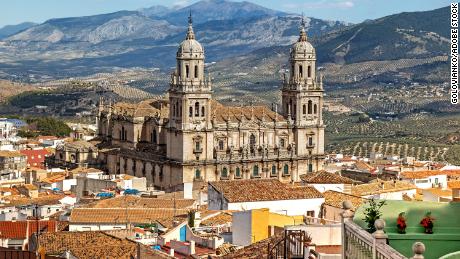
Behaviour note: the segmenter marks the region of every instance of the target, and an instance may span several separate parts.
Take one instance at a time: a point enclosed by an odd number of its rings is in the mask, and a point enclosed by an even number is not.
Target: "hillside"
[[[57,78],[86,75],[98,72],[112,72],[115,67],[157,67],[168,70],[175,62],[174,58],[177,44],[183,40],[186,27],[188,12],[192,10],[195,30],[198,38],[206,49],[207,61],[217,61],[237,55],[241,55],[263,47],[289,44],[295,40],[300,22],[300,16],[288,14],[246,2],[236,2],[220,0],[205,0],[180,9],[172,9],[156,6],[136,11],[121,11],[113,13],[89,16],[53,19],[14,34],[0,42],[0,76],[4,78],[3,74],[20,76],[25,81],[24,75],[36,74],[38,78],[43,76]],[[306,18],[307,30],[312,35],[323,34],[346,27],[347,23]]]

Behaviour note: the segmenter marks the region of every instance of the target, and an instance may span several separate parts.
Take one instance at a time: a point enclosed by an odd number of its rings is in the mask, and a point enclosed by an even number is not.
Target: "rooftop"
[[[364,196],[368,195],[384,193],[402,191],[407,190],[416,189],[416,186],[410,183],[402,181],[386,181],[378,180],[367,184],[357,185],[352,187],[352,194],[356,196]]]
[[[94,203],[88,204],[87,207],[96,208],[123,208],[127,207],[134,208],[171,208],[182,209],[191,208],[195,204],[195,200],[191,199],[173,199],[151,198],[146,198],[135,196],[127,195],[125,196],[120,196],[108,199],[104,199]]]
[[[430,176],[442,175],[446,175],[449,173],[445,171],[435,170],[425,170],[423,171],[411,171],[401,172],[400,175],[401,178],[410,179],[419,179],[426,178]]]
[[[323,193],[325,200],[324,204],[327,205],[337,208],[342,208],[343,206],[343,202],[347,200],[351,202],[353,206],[354,210],[355,209],[361,206],[366,200],[364,198],[357,196],[340,192],[330,190]]]
[[[266,120],[267,122],[272,121],[283,121],[285,120],[283,116],[276,113],[267,107],[263,105],[259,106],[244,106],[240,107],[232,106],[226,106],[214,100],[211,103],[211,108],[215,117],[216,121],[219,123],[226,123],[227,121],[235,123],[236,122],[241,122],[243,118],[243,120],[251,120],[251,118],[258,121]]]
[[[453,189],[455,189],[460,188],[460,180],[458,181],[449,181],[447,184],[448,188]]]
[[[34,221],[0,221],[0,239],[26,239],[28,232],[30,237],[32,234],[37,232],[39,228],[41,233],[46,232],[55,232],[57,227],[57,221],[45,221],[39,220],[41,221],[32,220]],[[29,228],[27,231],[27,227]]]
[[[424,192],[429,192],[433,194],[434,195],[441,197],[452,197],[452,190],[450,189],[432,188],[428,188],[430,189],[423,189]]]
[[[0,153],[0,157],[10,157],[8,158],[14,157],[18,157],[25,156],[25,155],[18,151],[7,151],[1,150]]]
[[[162,225],[169,228],[173,226],[173,220],[175,219],[183,221],[187,218],[187,210],[180,209],[148,208],[76,208],[72,210],[69,222],[72,223],[92,223],[96,224],[101,223],[108,223],[112,224],[116,223],[123,224],[129,223],[134,224],[146,224],[154,222],[158,222]]]
[[[249,202],[264,201],[285,200],[308,199],[323,198],[322,194],[313,187],[308,186],[304,187],[297,187],[285,184],[276,179],[259,179],[255,180],[240,180],[209,182],[209,185],[224,195],[228,202]]]
[[[305,174],[300,176],[301,180],[306,183],[319,184],[352,184],[353,182],[354,181],[346,177],[341,176],[337,174],[330,173],[323,170],[315,173],[311,173]]]

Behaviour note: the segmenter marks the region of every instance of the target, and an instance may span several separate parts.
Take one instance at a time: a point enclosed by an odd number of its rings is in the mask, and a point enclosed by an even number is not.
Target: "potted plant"
[[[406,221],[405,212],[400,212],[397,219],[397,223],[398,233],[401,234],[405,234],[406,232],[405,230],[407,226],[406,223]]]
[[[427,212],[425,215],[425,217],[421,220],[420,224],[425,228],[425,233],[429,234],[433,234],[433,223],[434,219],[431,215],[431,212]]]
[[[365,209],[364,214],[365,217],[364,220],[367,224],[368,229],[367,229],[369,233],[374,233],[376,230],[375,225],[375,221],[381,217],[382,216],[381,207],[385,205],[386,201],[383,200],[378,202],[373,199],[371,199],[370,198],[368,207]]]

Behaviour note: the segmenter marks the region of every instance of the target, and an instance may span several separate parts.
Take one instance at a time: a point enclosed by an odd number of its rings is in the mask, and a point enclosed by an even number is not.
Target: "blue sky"
[[[407,11],[418,11],[429,10],[449,5],[451,1],[441,0],[250,0],[248,1],[270,8],[290,12],[299,13],[304,12],[306,16],[332,20],[339,20],[351,22],[360,22],[364,20],[377,18],[391,14]],[[192,3],[197,2],[196,0],[90,0],[0,0],[0,27],[9,24],[17,24],[25,21],[42,22],[48,19],[54,18],[91,15],[112,12],[122,10],[133,10],[154,5],[177,6],[185,6]]]

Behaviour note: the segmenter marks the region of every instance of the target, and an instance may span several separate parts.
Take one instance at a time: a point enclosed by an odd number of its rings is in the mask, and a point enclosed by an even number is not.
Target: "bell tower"
[[[167,157],[181,162],[194,160],[195,161],[205,159],[209,156],[212,156],[212,152],[203,151],[203,148],[207,148],[206,141],[212,128],[211,117],[211,101],[212,97],[211,78],[205,76],[204,49],[200,43],[195,39],[195,35],[193,30],[191,13],[188,19],[188,27],[185,39],[179,46],[176,55],[176,68],[171,75],[170,87],[168,91],[169,97],[169,119],[168,134]]]
[[[308,162],[305,169],[301,169],[306,173],[321,170],[322,164],[320,157],[324,155],[324,126],[322,117],[323,99],[323,87],[322,76],[316,74],[316,53],[314,48],[308,40],[305,28],[305,23],[302,17],[298,41],[294,43],[290,51],[290,72],[288,76],[285,75],[282,90],[282,112],[284,117],[291,122],[294,131],[296,148],[296,154],[300,156],[308,157]]]
[[[185,40],[179,46],[176,57],[176,70],[172,73],[169,92],[170,110],[169,118],[171,127],[178,130],[206,129],[210,127],[210,103],[212,91],[210,78],[205,78],[204,65],[204,50],[200,43],[196,40],[192,25],[192,18],[190,13],[188,29]]]

